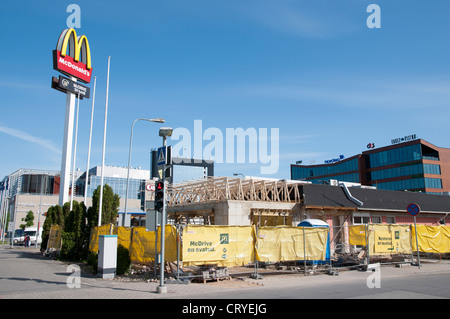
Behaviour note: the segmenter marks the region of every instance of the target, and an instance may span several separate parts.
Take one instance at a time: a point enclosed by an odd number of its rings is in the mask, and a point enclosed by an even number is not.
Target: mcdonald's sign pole
[[[56,50],[53,50],[53,68],[58,71],[70,77],[66,82],[70,82],[72,89],[79,89],[83,86],[76,84],[77,80],[85,83],[89,83],[92,75],[91,54],[88,41],[86,35],[78,36],[73,28],[69,28],[62,31],[58,39]],[[70,171],[72,151],[73,137],[74,115],[76,92],[66,90],[59,85],[55,87],[52,79],[52,87],[66,93],[66,107],[62,157],[61,168],[59,198],[59,204],[60,206],[69,201]]]

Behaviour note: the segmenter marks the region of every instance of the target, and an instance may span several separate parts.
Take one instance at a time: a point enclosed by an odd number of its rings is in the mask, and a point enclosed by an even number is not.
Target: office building
[[[291,179],[310,181],[314,183],[325,183],[334,180],[359,183],[363,185],[374,186],[378,189],[423,192],[433,194],[450,194],[450,149],[436,146],[422,139],[414,139],[400,144],[393,140],[393,145],[368,150],[348,158],[339,158],[320,165],[305,165],[291,164]]]
[[[32,169],[21,169],[5,177],[0,183],[0,228],[5,230],[8,213],[10,221],[14,223],[14,229],[18,229],[28,211],[32,211],[35,218],[34,226],[42,225],[45,219],[45,214],[50,206],[59,205],[60,172]],[[144,211],[145,199],[145,186],[150,176],[150,170],[138,169],[134,168],[130,169],[130,175],[128,197],[128,214],[123,218],[125,204],[128,167],[105,166],[104,179],[104,185],[109,185],[115,194],[120,195],[119,214],[118,224],[128,226],[132,217],[145,215]],[[91,207],[93,193],[101,183],[101,165],[89,170],[89,180],[86,204]],[[73,199],[78,202],[84,201],[84,191],[86,183],[86,172],[77,170],[75,174],[75,190]]]

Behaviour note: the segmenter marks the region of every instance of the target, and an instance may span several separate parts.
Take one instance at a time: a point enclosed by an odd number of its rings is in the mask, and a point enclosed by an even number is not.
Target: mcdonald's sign
[[[89,83],[91,78],[92,73],[91,56],[89,44],[86,36],[84,35],[77,37],[76,31],[72,28],[63,30],[60,35],[57,44],[56,50],[53,51],[53,63],[54,69],[69,76],[75,77],[85,83]]]

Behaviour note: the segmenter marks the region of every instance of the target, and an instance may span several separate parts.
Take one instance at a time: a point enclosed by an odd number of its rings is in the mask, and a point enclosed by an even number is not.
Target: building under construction
[[[212,177],[197,181],[170,186],[168,193],[168,220],[174,222],[184,219],[188,223],[211,225],[258,225],[262,226],[297,225],[304,219],[319,219],[325,221],[330,227],[330,235],[334,242],[348,242],[347,226],[361,224],[413,224],[413,217],[407,213],[407,206],[412,203],[419,204],[421,211],[416,223],[431,225],[448,224],[450,220],[450,196],[398,191],[381,190],[352,183],[340,183],[333,181],[328,185],[288,180],[277,180],[253,178],[221,177]]]

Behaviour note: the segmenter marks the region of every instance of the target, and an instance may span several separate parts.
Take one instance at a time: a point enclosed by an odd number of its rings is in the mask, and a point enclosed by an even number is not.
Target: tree
[[[48,211],[47,211],[45,220],[43,225],[42,242],[41,247],[41,251],[44,251],[47,247],[47,243],[49,236],[50,229],[52,225],[57,225],[64,226],[64,221],[63,214],[61,206],[58,205],[49,207]]]
[[[32,210],[28,211],[26,217],[21,219],[23,220],[21,221],[25,221],[25,224],[21,224],[19,227],[23,230],[25,230],[25,228],[30,227],[34,225],[34,215],[32,211],[30,211]]]
[[[120,196],[114,193],[112,189],[109,185],[105,184],[103,190],[103,199],[102,212],[101,225],[115,224],[117,219],[118,211],[120,200]],[[92,207],[89,208],[88,213],[88,223],[89,227],[94,227],[98,226],[99,207],[100,197],[100,185],[94,192],[92,199]]]
[[[64,226],[64,230],[62,234],[63,244],[61,250],[61,257],[64,259],[76,260],[85,259],[87,256],[88,250],[89,230],[86,225],[86,208],[83,202],[79,204],[78,202],[74,201],[73,204],[73,208],[68,214],[65,219]]]

